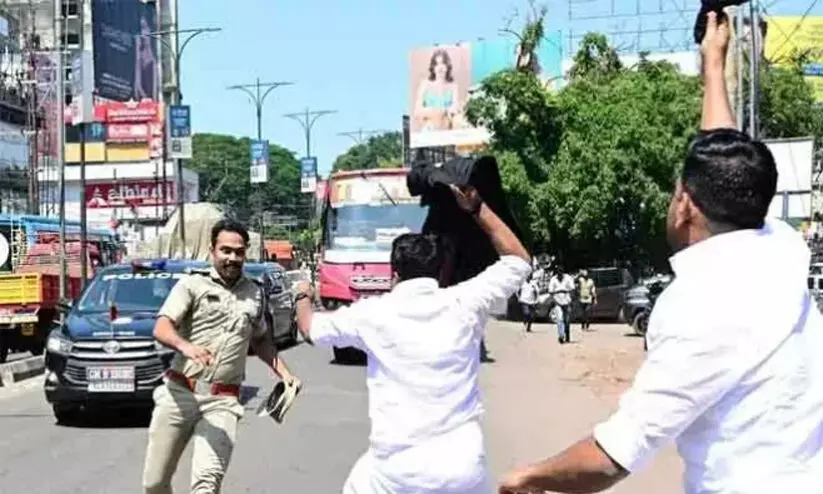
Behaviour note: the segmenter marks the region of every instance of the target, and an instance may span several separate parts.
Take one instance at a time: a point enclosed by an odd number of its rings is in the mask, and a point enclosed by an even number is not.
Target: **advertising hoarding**
[[[157,101],[151,100],[140,100],[142,101],[115,102],[111,102],[100,105],[102,113],[106,123],[136,123],[161,121],[160,105]]]
[[[164,196],[166,205],[176,205],[176,186],[174,180],[167,180],[165,184],[165,196],[163,189],[163,181],[143,180],[121,181],[86,185],[85,192],[88,208],[118,208],[163,205]]]
[[[252,140],[250,144],[250,180],[252,184],[257,183],[266,183],[268,179],[269,149],[269,145],[268,141],[262,140],[263,141]]]
[[[149,35],[157,30],[157,22],[156,3],[139,0],[92,0],[92,14],[95,88],[98,96],[115,101],[140,100],[146,98],[157,99],[158,74],[157,41]]]
[[[317,159],[313,157],[305,157],[300,159],[301,169],[301,193],[312,193],[316,191],[317,185]]]
[[[808,56],[809,62],[803,67],[807,82],[812,86],[817,100],[823,102],[823,16],[770,16],[765,18],[768,26],[764,49],[764,56],[770,61],[778,65],[788,65],[794,56],[802,54]]]
[[[812,182],[814,155],[814,141],[810,138],[763,140],[774,156],[778,174],[778,181],[775,196],[770,205],[768,216],[782,218],[786,212],[786,218],[810,218],[812,214]]]
[[[503,37],[453,45],[441,45],[413,50],[410,59],[410,111],[409,134],[410,148],[455,146],[461,149],[474,149],[488,142],[491,137],[487,129],[472,127],[465,119],[465,106],[472,94],[486,78],[499,71],[516,67],[519,61],[530,67],[549,89],[559,88],[562,83],[562,32],[549,32],[531,59],[520,57],[518,40],[510,37]]]

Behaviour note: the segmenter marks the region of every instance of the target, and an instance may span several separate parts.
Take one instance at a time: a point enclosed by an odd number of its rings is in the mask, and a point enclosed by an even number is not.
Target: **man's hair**
[[[403,281],[419,278],[430,278],[439,279],[445,258],[442,244],[437,235],[414,234],[402,234],[392,242],[391,263],[391,268],[399,277]]]
[[[719,129],[698,134],[690,144],[681,177],[681,183],[695,204],[709,222],[709,228],[713,233],[741,229],[757,229],[763,226],[771,202],[776,192],[778,174],[774,158],[767,146],[734,129]]]
[[[224,218],[213,225],[211,232],[211,245],[213,249],[216,245],[217,239],[221,232],[230,232],[239,234],[242,238],[245,245],[248,245],[249,241],[249,233],[245,226],[237,220],[230,218]]]

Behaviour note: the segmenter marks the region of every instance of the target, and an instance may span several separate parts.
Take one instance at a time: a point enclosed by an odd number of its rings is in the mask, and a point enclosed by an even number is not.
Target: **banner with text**
[[[317,158],[313,157],[305,157],[300,159],[301,167],[301,193],[314,193],[317,187]]]
[[[192,159],[191,117],[190,106],[186,105],[174,105],[169,107],[169,116],[168,120],[169,130],[169,158],[174,159]]]
[[[164,191],[163,181],[142,180],[144,181],[127,181],[96,184],[88,184],[85,188],[85,194],[88,208],[111,208],[134,207],[162,205],[176,205],[176,191],[175,182],[171,180],[166,181]]]
[[[252,140],[250,144],[250,180],[252,184],[259,183],[264,183],[268,182],[269,146],[268,141],[262,140],[263,141]]]

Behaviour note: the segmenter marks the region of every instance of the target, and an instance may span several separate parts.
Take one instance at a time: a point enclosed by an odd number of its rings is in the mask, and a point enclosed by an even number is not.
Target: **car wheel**
[[[5,363],[7,360],[10,349],[10,339],[8,335],[4,335],[5,331],[0,330],[0,364]]]

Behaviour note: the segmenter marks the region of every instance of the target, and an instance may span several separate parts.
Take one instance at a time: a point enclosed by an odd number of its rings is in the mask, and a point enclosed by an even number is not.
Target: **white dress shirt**
[[[377,462],[398,458],[394,467],[381,466],[383,474],[397,467],[405,450],[424,444],[478,420],[483,411],[478,380],[480,345],[490,311],[499,300],[506,300],[518,290],[531,271],[530,264],[518,257],[506,256],[475,278],[449,288],[439,288],[437,280],[425,278],[401,282],[389,293],[381,297],[366,299],[330,314],[315,314],[310,331],[310,338],[317,345],[342,347],[353,346],[368,354],[367,380],[371,428],[369,456]],[[382,479],[381,484],[410,482],[438,487],[433,490],[412,490],[408,492],[453,492],[437,485],[437,477],[472,470],[474,466],[460,464],[483,460],[482,440],[467,444],[464,457],[451,453],[438,458],[440,468],[407,475],[405,479]],[[400,487],[396,486],[388,492],[401,492]]]
[[[556,305],[566,306],[571,304],[571,294],[575,289],[574,279],[569,274],[565,274],[561,277],[556,275],[551,278],[549,285],[549,292],[552,293],[553,299]]]
[[[538,289],[536,281],[526,281],[522,284],[519,295],[519,300],[522,304],[531,305],[535,305],[537,302],[537,297]]]
[[[648,333],[648,354],[631,388],[622,397],[617,413],[594,429],[595,439],[616,462],[631,472],[641,469],[654,454],[674,439],[685,465],[684,491],[689,494],[823,493],[823,317],[814,306],[805,284],[811,255],[800,235],[783,222],[771,221],[762,229],[739,231],[715,236],[685,249],[670,260],[677,277],[658,300],[651,316]]]

